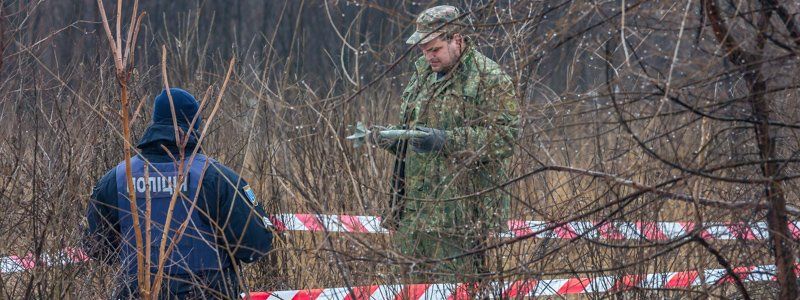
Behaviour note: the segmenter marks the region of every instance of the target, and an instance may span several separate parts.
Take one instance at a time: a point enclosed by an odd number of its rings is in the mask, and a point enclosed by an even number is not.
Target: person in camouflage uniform
[[[416,20],[416,31],[406,42],[418,46],[424,54],[414,63],[414,72],[402,95],[401,118],[404,122],[391,128],[413,128],[430,133],[427,137],[411,139],[407,141],[382,139],[376,134],[370,140],[396,155],[393,183],[393,196],[390,213],[384,214],[384,226],[395,231],[392,241],[401,253],[422,262],[404,270],[414,281],[476,281],[487,271],[482,252],[469,253],[486,245],[487,238],[497,235],[508,216],[509,196],[500,185],[507,182],[507,160],[512,154],[518,131],[518,107],[512,80],[501,69],[499,65],[479,52],[468,38],[462,35],[464,27],[460,11],[452,6],[438,6],[423,11]],[[465,255],[455,259],[444,258]]]

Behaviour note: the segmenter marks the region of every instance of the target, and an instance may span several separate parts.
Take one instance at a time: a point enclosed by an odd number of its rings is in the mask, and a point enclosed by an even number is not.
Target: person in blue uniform
[[[193,299],[235,298],[243,291],[235,272],[242,263],[251,263],[263,257],[271,250],[273,235],[264,211],[247,182],[231,169],[198,151],[193,157],[192,152],[198,145],[199,130],[202,119],[198,114],[199,104],[191,94],[181,89],[171,88],[171,93],[179,136],[176,140],[172,109],[166,90],[155,98],[152,122],[137,145],[139,153],[130,159],[142,238],[146,239],[146,205],[150,201],[150,272],[153,279],[157,271],[163,234],[167,227],[166,246],[175,243],[173,250],[165,255],[164,271],[165,277],[158,297],[164,299]],[[88,231],[84,250],[94,259],[120,265],[121,269],[120,287],[115,293],[114,299],[139,298],[140,293],[137,281],[136,241],[131,209],[131,200],[123,161],[106,173],[95,186],[87,210]],[[171,220],[167,225],[168,211],[174,198]],[[184,156],[183,167],[179,168],[181,152]],[[179,230],[182,224],[186,224],[185,230]]]

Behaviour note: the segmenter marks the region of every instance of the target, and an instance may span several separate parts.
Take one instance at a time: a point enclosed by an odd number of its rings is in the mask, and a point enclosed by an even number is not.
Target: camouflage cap
[[[459,9],[453,6],[446,5],[442,5],[427,9],[418,15],[415,22],[416,26],[416,30],[406,41],[407,44],[424,44],[434,39],[443,33],[455,31],[464,24],[456,19],[462,14]]]

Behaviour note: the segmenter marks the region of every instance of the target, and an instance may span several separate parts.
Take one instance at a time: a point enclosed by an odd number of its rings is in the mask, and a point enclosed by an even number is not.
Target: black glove
[[[440,152],[444,147],[447,137],[446,131],[438,129],[425,127],[416,127],[416,129],[430,134],[424,137],[410,139],[409,143],[412,147],[412,151],[419,153]]]

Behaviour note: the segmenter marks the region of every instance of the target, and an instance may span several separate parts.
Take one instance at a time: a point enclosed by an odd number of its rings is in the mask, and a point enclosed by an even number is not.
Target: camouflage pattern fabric
[[[422,12],[415,21],[416,26],[416,30],[406,41],[407,44],[423,44],[432,40],[445,32],[456,32],[464,23],[457,19],[462,13],[455,7],[447,5],[443,5],[430,8]]]
[[[404,216],[393,238],[395,247],[403,254],[419,259],[439,259],[460,255],[483,246],[487,239],[503,229],[503,221],[508,218],[509,196],[505,189],[497,186],[509,180],[506,173],[507,160],[512,154],[518,131],[518,106],[512,81],[496,63],[474,49],[468,42],[459,63],[448,73],[439,79],[422,56],[415,62],[415,72],[403,94],[402,114],[410,114],[410,126],[423,126],[445,130],[448,136],[443,151],[436,153],[416,153],[409,149],[406,158],[406,192]],[[432,280],[455,282],[476,280],[476,275],[485,271],[483,255],[470,255],[458,259],[427,265],[415,265],[416,270],[407,270],[416,281]]]

